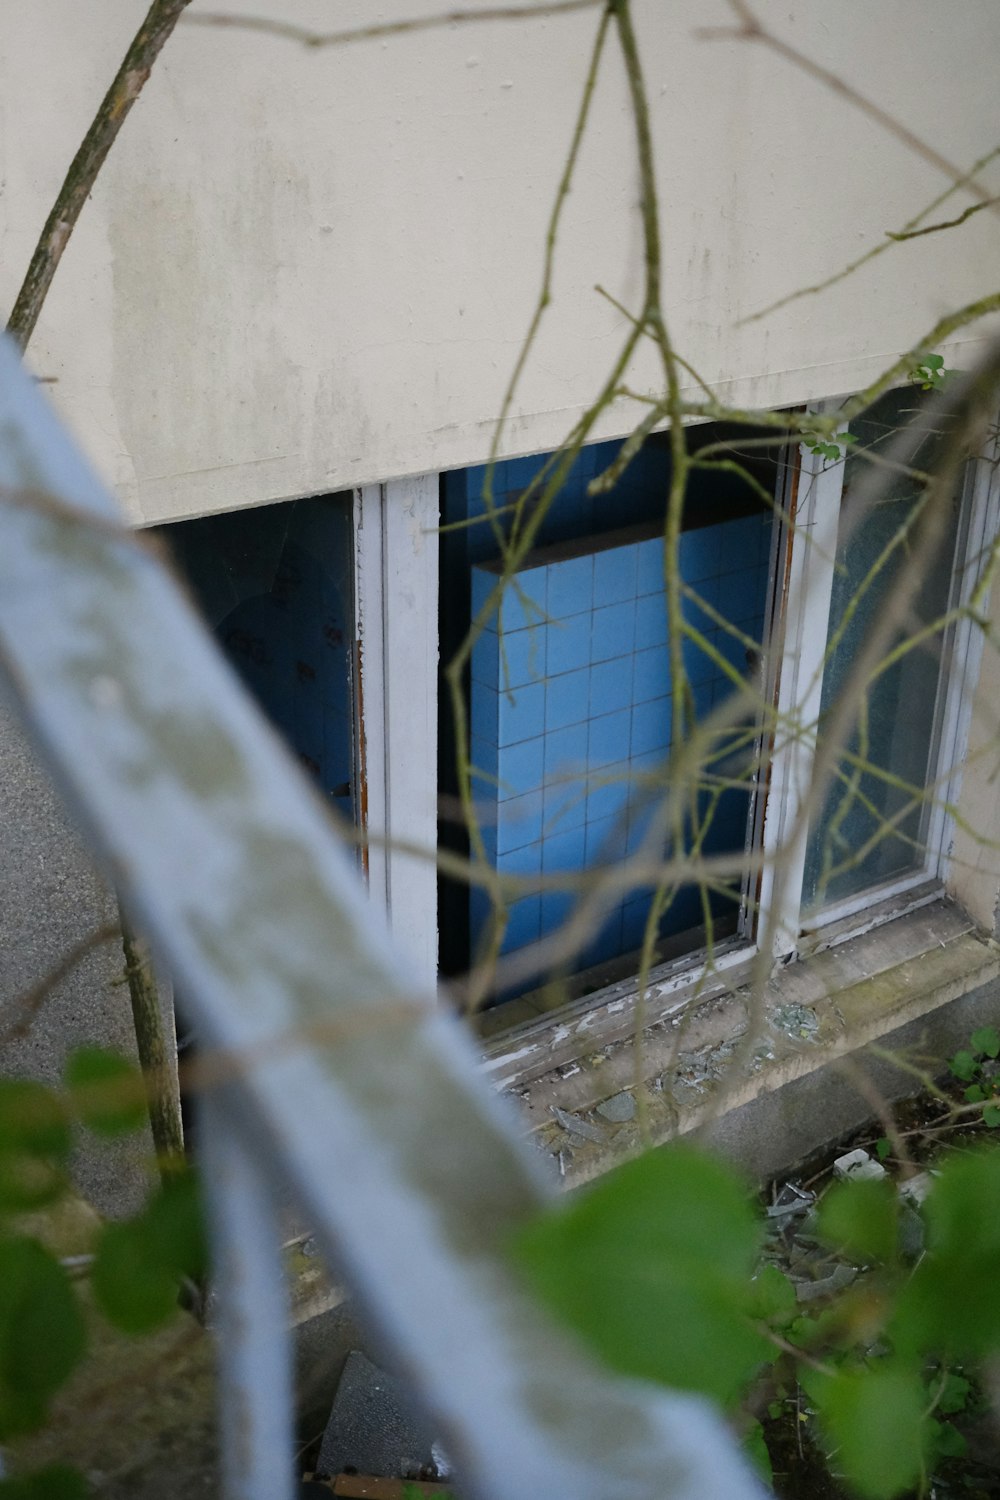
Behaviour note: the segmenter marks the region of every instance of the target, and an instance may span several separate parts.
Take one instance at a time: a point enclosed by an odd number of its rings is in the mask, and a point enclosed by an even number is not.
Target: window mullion
[[[805,448],[801,449],[798,488],[789,541],[791,550],[777,708],[778,718],[763,846],[766,863],[761,889],[761,942],[767,944],[776,958],[794,953],[800,928],[800,900],[805,861],[808,820],[803,814],[809,795],[815,755],[815,731],[819,713],[845,463],[831,465]]]

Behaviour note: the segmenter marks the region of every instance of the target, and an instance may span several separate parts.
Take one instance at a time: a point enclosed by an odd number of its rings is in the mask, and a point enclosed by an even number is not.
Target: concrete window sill
[[[586,1182],[641,1148],[693,1130],[701,1131],[758,1178],[782,1170],[873,1115],[872,1090],[890,1099],[915,1090],[915,1079],[883,1059],[865,1059],[861,1092],[853,1055],[875,1041],[893,1048],[914,1048],[939,1061],[1000,1008],[992,983],[1000,974],[1000,950],[949,897],[939,897],[893,920],[776,971],[753,1015],[749,956],[701,986],[662,973],[649,988],[645,1022],[636,1038],[636,988],[622,985],[568,1008],[552,1021],[518,1029],[487,1045],[485,1066],[497,1087],[517,1100],[541,1149],[553,1158],[568,1187]],[[968,999],[965,1012],[948,1005]]]

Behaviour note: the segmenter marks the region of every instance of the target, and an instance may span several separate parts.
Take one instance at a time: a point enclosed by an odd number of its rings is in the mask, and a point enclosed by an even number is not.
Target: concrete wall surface
[[[109,158],[60,268],[30,353],[59,407],[138,521],[171,519],[481,461],[539,287],[545,228],[572,131],[600,10],[442,27],[316,50],[276,34],[197,26],[198,0],[169,42]],[[837,286],[756,322],[741,321],[782,295],[826,279],[899,228],[948,185],[943,171],[816,78],[766,47],[735,39],[705,40],[698,29],[733,23],[726,0],[636,0],[634,8],[649,92],[661,203],[666,311],[677,347],[725,399],[746,405],[790,402],[855,389],[922,336],[944,312],[994,289],[996,221],[991,212],[892,249]],[[642,272],[634,140],[620,51],[611,36],[558,245],[553,304],[513,409],[506,451],[521,454],[555,447],[602,383],[627,324],[594,284],[636,310]],[[832,8],[823,0],[760,7],[774,34],[846,81],[964,170],[995,145],[995,62],[1000,46],[1000,9],[990,0],[878,0]],[[4,0],[0,45],[0,306],[9,307],[59,182],[144,12],[147,0],[37,0],[28,7]],[[437,14],[437,0],[388,0],[374,12],[363,0],[216,0],[210,8],[320,29]],[[606,413],[593,436],[625,433],[643,409],[624,399]],[[648,350],[630,375],[633,387],[655,389],[659,374]],[[975,201],[963,190],[931,217],[953,216]],[[966,360],[975,330],[958,335],[948,363]],[[996,192],[1000,163],[981,174]]]
[[[58,1084],[68,1051],[83,1044],[113,1047],[135,1058],[135,1043],[120,939],[114,938],[96,945],[45,996],[30,1025],[15,1040],[7,1040],[10,1021],[21,1017],[20,1002],[41,984],[79,942],[117,920],[117,906],[66,819],[53,789],[13,720],[0,707],[0,826],[3,830],[0,893],[0,1074]],[[146,1189],[153,1147],[147,1130],[121,1139],[105,1140],[81,1134],[73,1166],[74,1181],[81,1194],[103,1213],[122,1214],[138,1205]]]

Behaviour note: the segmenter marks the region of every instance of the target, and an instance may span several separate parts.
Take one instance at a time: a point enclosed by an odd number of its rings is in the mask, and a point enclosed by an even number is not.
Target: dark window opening
[[[662,533],[671,466],[666,441],[653,439],[610,493],[591,497],[587,485],[615,458],[618,443],[598,444],[581,452],[502,608],[500,626],[484,633],[473,651],[466,692],[476,795],[488,858],[498,871],[523,878],[526,893],[512,905],[500,956],[526,948],[559,928],[575,905],[571,892],[531,889],[532,879],[589,871],[637,852],[655,814],[657,774],[671,752],[674,720],[664,590]],[[753,486],[731,471],[694,471],[688,490],[679,555],[681,577],[708,606],[685,605],[687,618],[710,644],[708,654],[685,642],[685,663],[698,719],[734,690],[715,653],[740,675],[759,674],[759,658],[715,620],[712,610],[753,642],[762,643],[769,606],[774,514]],[[498,549],[490,525],[447,527],[483,515],[483,468],[443,476],[441,562],[442,662],[449,661],[499,574]],[[575,994],[634,972],[655,888],[629,889],[610,907],[573,964]],[[488,925],[488,902],[459,882],[441,880],[442,971],[455,976],[466,970]],[[692,818],[707,822],[705,853],[744,851],[752,786],[700,793]],[[658,928],[658,960],[705,945],[702,891],[692,885],[675,892]],[[500,506],[523,494],[547,459],[545,455],[497,465],[493,495]],[[731,892],[713,891],[708,899],[714,941],[736,933],[744,896],[738,880]],[[446,800],[458,790],[450,702],[441,687],[442,790]],[[776,487],[777,449],[738,449],[733,452],[770,495]],[[463,853],[469,846],[461,825],[443,818],[440,841]],[[693,428],[690,441],[699,448],[732,437],[716,428]],[[504,1000],[532,986],[530,980],[493,997]]]

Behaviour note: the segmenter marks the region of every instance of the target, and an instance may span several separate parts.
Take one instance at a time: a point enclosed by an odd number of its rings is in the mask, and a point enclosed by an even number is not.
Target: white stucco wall
[[[572,127],[597,11],[538,20],[455,27],[319,52],[268,36],[180,25],[112,153],[59,272],[30,354],[60,408],[137,518],[151,522],[479,461],[539,285],[544,227]],[[745,404],[789,401],[853,389],[914,341],[948,308],[994,289],[999,223],[984,212],[956,231],[901,245],[834,289],[751,325],[737,321],[791,289],[825,278],[922,207],[944,185],[943,175],[821,85],[759,46],[698,39],[695,28],[732,20],[724,0],[636,0],[653,112],[662,206],[667,310],[678,348],[725,397]],[[593,291],[597,282],[634,307],[640,286],[637,177],[620,57],[610,45],[560,243],[555,303],[522,389],[506,448],[521,453],[554,446],[597,388],[622,334],[622,318]],[[1000,10],[994,0],[792,0],[782,7],[759,0],[765,20],[965,166],[994,145]],[[64,169],[145,8],[147,0],[0,0],[0,304],[7,309]],[[213,0],[213,6],[322,26],[433,12],[434,0]],[[623,402],[605,417],[603,434],[627,431],[637,410]],[[648,360],[632,377],[637,386],[655,378]]]

